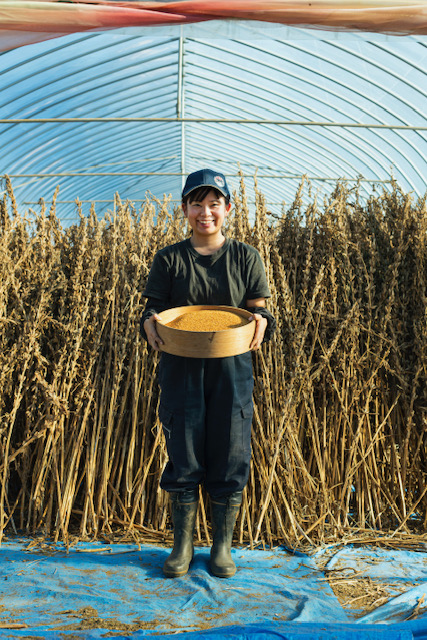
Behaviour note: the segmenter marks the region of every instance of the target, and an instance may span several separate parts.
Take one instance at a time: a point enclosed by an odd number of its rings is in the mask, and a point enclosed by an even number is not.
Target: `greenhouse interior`
[[[0,637],[30,639],[160,638],[259,640],[406,640],[427,638],[427,2],[391,0],[293,0],[186,0],[141,2],[137,0],[0,0],[0,134],[1,138],[0,263]],[[170,580],[161,571],[173,542],[172,505],[159,483],[168,461],[160,407],[159,356],[141,335],[140,324],[147,296],[144,291],[155,256],[169,246],[188,241],[190,220],[182,194],[188,175],[207,168],[227,180],[232,203],[224,223],[225,236],[255,248],[262,258],[270,292],[266,303],[278,326],[272,338],[252,353],[254,377],[251,468],[234,531],[231,553],[238,571],[227,580],[210,571],[210,549],[215,533],[210,522],[211,500],[201,485],[194,532],[194,553],[188,573]]]

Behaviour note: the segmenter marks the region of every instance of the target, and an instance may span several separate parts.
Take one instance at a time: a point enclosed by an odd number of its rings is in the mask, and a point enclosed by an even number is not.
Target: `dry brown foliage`
[[[278,320],[278,335],[253,356],[256,376],[252,469],[235,537],[244,544],[304,546],[342,540],[415,545],[423,539],[427,516],[426,451],[427,408],[426,257],[427,208],[425,200],[415,202],[395,185],[391,193],[373,194],[367,203],[359,201],[357,187],[351,190],[339,182],[328,201],[302,206],[303,182],[292,205],[279,217],[269,216],[262,193],[257,194],[256,221],[251,224],[243,186],[234,198],[234,215],[229,219],[227,233],[257,247],[264,259],[273,295],[268,305]],[[139,337],[139,317],[145,301],[141,294],[155,251],[186,236],[188,230],[178,209],[172,212],[168,202],[148,198],[140,211],[116,197],[114,211],[101,221],[93,211],[70,228],[62,228],[54,204],[31,219],[18,213],[9,181],[0,214],[0,539],[4,532],[42,533],[54,541],[119,536],[142,541],[163,541],[170,528],[168,501],[158,484],[167,457],[158,416],[157,358]],[[197,530],[199,542],[210,541],[206,497],[202,491]]]

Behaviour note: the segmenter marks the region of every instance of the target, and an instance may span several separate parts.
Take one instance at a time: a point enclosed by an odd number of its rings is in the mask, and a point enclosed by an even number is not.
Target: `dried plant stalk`
[[[227,220],[227,233],[258,248],[264,260],[272,294],[269,307],[279,322],[276,337],[253,356],[255,375],[252,469],[235,535],[240,544],[300,547],[334,541],[360,541],[414,548],[424,541],[427,518],[426,444],[427,430],[427,273],[427,211],[425,199],[414,202],[394,184],[392,189],[361,203],[357,192],[340,183],[321,207],[316,200],[304,207],[304,190],[311,188],[304,180],[291,206],[278,218],[269,215],[264,198],[256,187],[256,214],[252,225],[242,179],[240,192],[234,194],[235,211]],[[139,320],[144,303],[142,292],[154,254],[163,246],[187,237],[186,222],[179,210],[171,211],[169,199],[148,198],[139,211],[116,195],[114,210],[101,220],[92,212],[64,230],[56,214],[55,197],[48,213],[43,205],[33,219],[18,212],[9,180],[0,208],[0,533],[39,533],[70,544],[77,538],[161,542],[170,536],[169,501],[158,485],[167,457],[158,413],[157,358],[139,336]],[[200,543],[210,542],[207,495],[202,491],[196,534]]]

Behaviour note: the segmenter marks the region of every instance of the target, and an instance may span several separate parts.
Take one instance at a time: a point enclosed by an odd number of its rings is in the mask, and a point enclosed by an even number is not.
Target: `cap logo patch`
[[[218,175],[214,177],[214,181],[220,188],[224,188],[225,184],[225,182],[223,178],[220,176]]]

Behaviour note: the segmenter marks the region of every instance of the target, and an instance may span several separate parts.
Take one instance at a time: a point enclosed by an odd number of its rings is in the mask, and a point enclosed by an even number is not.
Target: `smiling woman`
[[[176,350],[162,351],[159,371],[161,393],[159,415],[165,434],[169,459],[161,479],[161,487],[170,493],[174,526],[174,547],[163,568],[166,577],[179,577],[186,574],[194,555],[193,536],[198,505],[199,487],[204,486],[211,499],[213,538],[210,567],[215,576],[226,578],[234,575],[236,567],[231,557],[233,530],[249,475],[251,454],[252,393],[254,382],[250,350],[260,349],[269,321],[255,310],[254,314],[246,313],[248,320],[254,321],[255,327],[247,326],[249,332],[244,347],[229,353],[216,352],[214,357],[201,354],[178,355]],[[182,207],[193,232],[189,239],[169,246],[155,255],[144,293],[148,300],[141,321],[144,336],[153,349],[162,350],[163,340],[159,334],[162,318],[159,312],[180,306],[211,305],[233,306],[246,310],[256,299],[265,312],[265,298],[270,297],[265,271],[258,251],[242,242],[226,238],[222,231],[224,220],[230,209],[228,186],[224,175],[215,169],[200,169],[187,177],[182,193]],[[240,328],[218,333],[219,340]],[[197,324],[203,329],[204,323],[201,317]],[[215,332],[207,338],[215,339]]]

